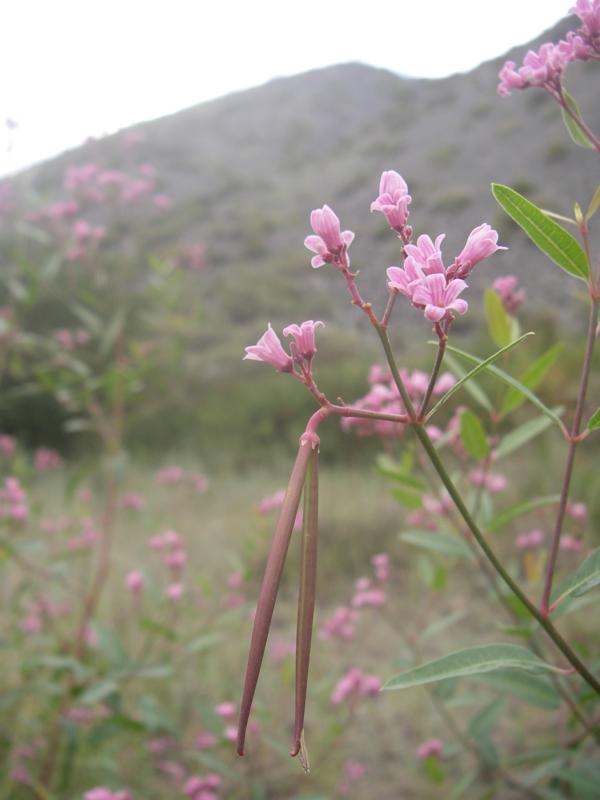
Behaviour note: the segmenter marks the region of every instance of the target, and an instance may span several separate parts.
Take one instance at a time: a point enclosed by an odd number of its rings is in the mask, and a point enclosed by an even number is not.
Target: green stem
[[[529,599],[502,565],[494,552],[488,544],[444,466],[433,444],[423,425],[417,422],[414,408],[402,381],[387,333],[378,322],[373,324],[382,343],[389,366],[410,418],[414,429],[434,468],[472,534],[497,573],[540,625],[576,671],[600,697],[600,682],[587,668],[551,622]]]

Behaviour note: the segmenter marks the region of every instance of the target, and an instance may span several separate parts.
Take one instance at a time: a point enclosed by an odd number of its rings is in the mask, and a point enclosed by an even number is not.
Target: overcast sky
[[[56,154],[92,136],[98,136],[281,76],[335,63],[357,60],[409,76],[438,77],[466,70],[540,34],[568,12],[570,0],[424,0],[410,3],[402,0],[228,0],[4,0],[0,52],[0,175]],[[5,119],[19,125],[11,131]]]

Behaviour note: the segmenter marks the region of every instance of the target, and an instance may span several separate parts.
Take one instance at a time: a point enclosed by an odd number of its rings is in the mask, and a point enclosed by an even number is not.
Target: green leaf
[[[473,357],[478,363],[476,367],[466,373],[457,364],[446,352],[446,360],[453,370],[459,374],[461,378],[442,397],[432,409],[427,416],[427,421],[431,418],[435,412],[445,404],[449,398],[463,386],[468,390],[476,385],[479,395],[475,394],[474,397],[487,411],[493,411],[492,406],[486,395],[482,391],[472,380],[473,377],[486,368],[501,356],[510,350],[525,339],[535,334],[532,332],[527,332],[486,359],[482,361]]]
[[[587,211],[585,217],[586,221],[590,220],[596,212],[600,206],[600,184],[594,194]]]
[[[591,149],[595,149],[593,142],[589,138],[583,130],[579,127],[575,121],[567,112],[563,107],[561,111],[563,121],[568,133],[571,138],[578,146]],[[582,115],[575,100],[567,91],[563,85],[562,90],[562,94],[567,106],[578,119],[582,120]]]
[[[391,493],[395,499],[408,508],[415,510],[422,507],[422,503],[420,495],[411,489],[406,489],[402,487],[395,487],[391,492]]]
[[[500,369],[492,365],[486,365],[485,369],[500,380],[517,389],[534,405],[554,422],[558,425],[561,430],[566,434],[566,430],[560,418],[556,412],[549,408],[531,391],[512,376]],[[447,349],[472,363],[483,364],[482,360],[454,347],[448,345]]]
[[[492,193],[496,200],[506,212],[522,229],[538,248],[563,270],[580,279],[587,280],[588,276],[588,265],[585,253],[573,235],[567,231],[547,216],[535,205],[510,187],[492,183]]]
[[[543,416],[539,416],[522,424],[503,437],[499,445],[494,451],[495,459],[497,460],[507,456],[524,445],[550,427],[553,422],[547,417]],[[553,410],[562,415],[563,407],[558,407]]]
[[[216,631],[215,632],[207,633],[197,637],[188,643],[186,650],[190,653],[200,653],[211,648],[223,639],[224,633]]]
[[[453,373],[459,378],[459,382],[477,403],[488,412],[493,412],[493,405],[483,390],[476,381],[469,377],[468,382],[462,380],[468,374],[456,359],[452,357],[447,347],[444,359],[446,364],[450,367]],[[438,408],[446,402],[455,387],[452,387],[441,399],[427,415],[428,420]]]
[[[490,644],[470,647],[410,669],[392,678],[383,685],[384,690],[397,689],[426,684],[454,677],[465,677],[490,672],[501,669],[514,669],[535,672],[543,670],[556,671],[556,668],[543,661],[530,651],[520,645],[506,644]]]
[[[558,504],[560,500],[560,494],[545,496],[514,505],[496,515],[487,525],[487,531],[492,532],[503,527],[516,518],[529,512],[545,506]]]
[[[83,692],[78,698],[78,702],[85,705],[92,705],[118,692],[119,688],[118,684],[113,679],[106,679],[94,684]]]
[[[486,458],[490,451],[489,445],[486,433],[480,420],[473,412],[467,409],[462,414],[460,420],[460,433],[463,445],[469,455],[478,460]]]
[[[379,454],[376,459],[377,470],[382,475],[401,484],[405,487],[420,493],[424,492],[427,488],[425,483],[417,479],[406,473],[403,466],[386,454]]]
[[[515,696],[534,706],[549,710],[554,710],[560,707],[561,701],[552,684],[543,676],[512,669],[501,669],[496,671],[474,676],[474,680]]]
[[[588,422],[587,429],[592,430],[596,429],[600,427],[600,407],[594,413]]]
[[[468,545],[461,539],[452,535],[426,531],[412,530],[400,533],[399,538],[403,541],[434,552],[453,557],[469,559],[473,557]]]
[[[563,343],[557,343],[544,353],[530,365],[520,379],[521,384],[529,389],[534,390],[540,384],[547,372],[563,349]],[[507,414],[515,410],[524,402],[525,398],[521,391],[511,387],[507,392],[503,400],[501,410],[503,414]]]
[[[466,612],[460,609],[447,615],[437,619],[425,628],[425,629],[418,638],[421,642],[431,638],[435,638],[442,632],[452,625],[461,620],[465,617]]]
[[[567,596],[579,597],[583,595],[600,584],[600,546],[590,553],[587,558],[583,561],[574,574],[566,578],[557,591],[557,599],[554,601],[556,604],[562,602]]]
[[[486,289],[484,293],[484,305],[489,334],[498,347],[503,347],[509,344],[512,338],[512,326],[511,319],[504,307],[501,299],[497,292],[492,289]]]
[[[443,783],[444,779],[444,772],[439,758],[432,756],[424,758],[422,766],[425,773],[432,783],[439,784]]]
[[[503,700],[500,697],[479,711],[470,722],[467,731],[470,737],[486,763],[496,766],[499,761],[497,750],[491,738],[491,732],[497,721],[498,716],[503,706]]]

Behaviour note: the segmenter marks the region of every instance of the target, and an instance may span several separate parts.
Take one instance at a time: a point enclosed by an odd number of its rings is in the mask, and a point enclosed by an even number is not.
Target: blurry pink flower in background
[[[17,522],[24,522],[28,517],[28,513],[27,496],[18,479],[14,477],[7,477],[0,492],[0,518],[9,518]]]
[[[225,701],[216,705],[214,709],[215,714],[223,719],[230,719],[235,717],[237,709],[237,707],[235,703],[229,701]]]
[[[344,606],[338,606],[323,624],[320,631],[320,637],[323,639],[332,639],[336,638],[345,641],[349,641],[354,637],[356,625],[359,615],[357,611],[351,608]]]
[[[160,470],[155,473],[155,479],[160,485],[167,486],[172,486],[178,484],[184,477],[185,473],[182,467],[174,465],[167,467]]]
[[[177,574],[182,572],[187,562],[187,553],[183,550],[174,550],[163,557],[163,562],[173,573]]]
[[[417,747],[416,754],[418,758],[423,759],[431,757],[436,757],[441,755],[444,746],[442,741],[436,738],[432,738],[423,742]]]
[[[518,281],[517,277],[513,275],[506,275],[498,278],[492,283],[492,287],[498,294],[507,313],[514,314],[525,300],[525,290],[522,288],[516,289]]]
[[[584,522],[587,518],[588,510],[586,504],[581,502],[568,503],[566,510],[569,515],[574,519],[579,522]]]
[[[144,577],[142,573],[136,569],[127,573],[125,580],[126,587],[133,595],[139,595],[143,589],[144,583]]]
[[[121,499],[121,504],[123,508],[134,510],[140,510],[144,508],[146,503],[145,497],[141,493],[127,492]]]
[[[344,675],[338,681],[333,690],[330,701],[334,704],[339,704],[346,700],[360,698],[358,697],[373,696],[379,694],[381,687],[381,682],[376,676],[364,673],[359,668],[352,668]]]
[[[20,620],[19,625],[22,631],[28,634],[35,634],[40,632],[43,627],[43,619],[36,611],[32,611]]]
[[[567,552],[579,552],[583,547],[583,542],[575,537],[567,534],[566,534],[561,537],[560,542],[560,550]]]
[[[168,586],[165,593],[168,599],[174,602],[178,602],[182,597],[184,593],[184,586],[180,583],[175,583]]]
[[[501,474],[488,472],[482,469],[474,469],[469,474],[469,480],[475,487],[483,487],[493,494],[504,490],[507,486],[508,482],[505,476]]]
[[[185,779],[187,773],[184,766],[175,761],[166,759],[160,761],[157,766],[160,772],[165,776],[171,779],[178,784],[182,783]]]
[[[188,477],[194,489],[198,492],[203,493],[208,489],[209,483],[207,476],[201,473],[196,472],[188,475]]]
[[[397,171],[390,170],[382,173],[380,180],[378,197],[371,203],[370,210],[380,212],[385,216],[390,228],[401,234],[406,224],[409,215],[408,208],[412,198],[408,193],[408,188],[406,183]]]
[[[280,664],[289,657],[294,655],[296,651],[296,645],[294,641],[276,637],[272,641],[270,645],[269,655],[271,660],[274,664]]]
[[[214,792],[220,787],[222,779],[217,773],[209,773],[205,775],[198,775],[190,776],[183,786],[183,793],[192,800],[218,800],[217,796]]]
[[[258,341],[256,345],[249,346],[245,348],[246,355],[244,356],[244,360],[253,360],[260,361],[271,364],[277,371],[284,372],[291,372],[293,369],[293,361],[289,354],[285,351],[279,338],[269,323],[267,330]]]
[[[195,740],[196,746],[199,750],[209,749],[213,747],[217,744],[218,740],[216,736],[212,732],[208,731],[203,731],[199,733]]]
[[[119,790],[114,792],[104,787],[97,787],[87,791],[84,795],[84,800],[133,800],[132,795],[126,790]]]
[[[342,778],[339,783],[337,789],[338,792],[343,795],[348,794],[351,790],[352,784],[365,776],[368,770],[367,765],[363,762],[351,759],[349,759],[344,762],[342,773]]]
[[[153,196],[153,202],[156,208],[163,210],[166,210],[171,208],[173,204],[171,199],[165,194],[160,193]]]
[[[356,592],[352,598],[352,606],[356,608],[371,607],[379,607],[385,604],[386,600],[386,595],[383,589],[377,588],[372,588]]]
[[[36,450],[34,457],[34,465],[36,470],[40,472],[48,471],[59,467],[63,465],[63,460],[59,453],[51,448],[41,447]]]
[[[545,538],[544,532],[538,529],[531,530],[532,531],[518,535],[515,540],[516,545],[518,549],[535,549],[540,547],[544,544]]]
[[[9,459],[12,457],[16,449],[17,442],[15,437],[11,436],[7,434],[0,434],[0,453],[4,458]]]
[[[167,736],[164,736],[151,739],[146,748],[152,753],[156,755],[159,755],[164,753],[170,749],[173,743],[171,739]]]
[[[388,555],[384,553],[380,553],[373,556],[371,560],[374,570],[376,579],[381,582],[384,582],[388,580],[390,576],[390,560]]]
[[[280,489],[274,493],[263,498],[259,503],[257,507],[259,513],[264,514],[269,513],[282,505],[285,495],[285,489]]]

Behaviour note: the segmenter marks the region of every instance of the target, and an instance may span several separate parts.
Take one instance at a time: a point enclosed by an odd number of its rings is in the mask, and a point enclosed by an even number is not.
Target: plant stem
[[[558,511],[546,565],[544,585],[540,608],[541,612],[546,617],[549,613],[550,599],[552,586],[564,520],[567,507],[576,449],[579,441],[579,436],[590,372],[594,347],[598,310],[600,301],[596,299],[591,302],[590,307],[586,348],[581,374],[579,388],[569,442],[567,457],[563,478]]]
[[[600,141],[586,123],[578,115],[573,112],[563,97],[562,92],[558,97],[558,102],[564,110],[571,118],[589,140],[595,149],[600,153]]]
[[[551,622],[529,599],[504,568],[496,555],[486,541],[482,532],[473,518],[442,462],[424,426],[417,421],[414,408],[402,381],[391,347],[387,333],[378,322],[375,327],[382,343],[395,382],[404,402],[413,427],[433,466],[469,529],[497,573],[538,622],[572,666],[596,693],[600,696],[600,681],[587,668]],[[593,305],[597,313],[597,301]]]
[[[419,420],[423,419],[427,411],[427,407],[434,389],[443,360],[448,337],[446,332],[437,322],[436,329],[438,336],[438,348],[434,364],[427,389],[419,410],[418,415]]]

